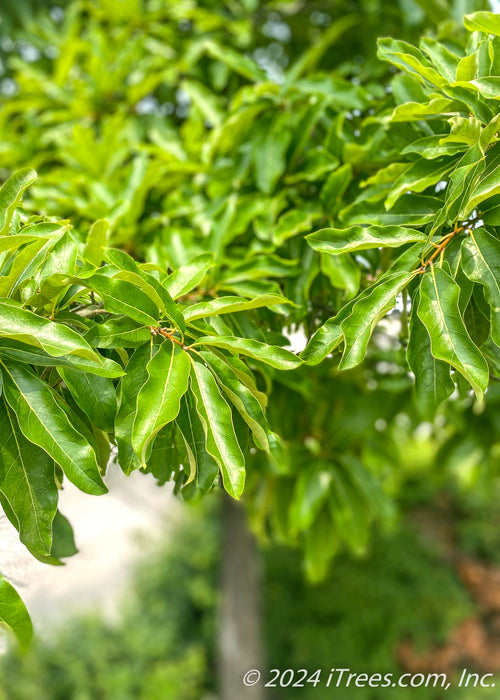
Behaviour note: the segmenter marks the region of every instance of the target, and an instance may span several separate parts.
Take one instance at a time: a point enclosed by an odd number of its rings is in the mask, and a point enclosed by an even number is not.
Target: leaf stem
[[[444,236],[439,245],[437,245],[434,251],[430,257],[423,262],[419,272],[424,272],[428,265],[432,263],[437,256],[442,253],[451,240],[459,233],[463,231],[465,227],[461,226],[462,227],[455,227],[455,229]]]

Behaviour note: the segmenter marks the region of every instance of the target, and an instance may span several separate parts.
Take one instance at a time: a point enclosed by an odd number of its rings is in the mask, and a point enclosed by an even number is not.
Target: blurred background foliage
[[[274,545],[261,552],[266,668],[318,669],[345,668],[367,673],[446,672],[457,681],[463,666],[499,672],[500,644],[493,625],[500,619],[500,600],[488,600],[489,576],[499,574],[498,491],[491,506],[482,498],[439,496],[432,505],[412,508],[394,533],[378,533],[367,557],[340,556],[328,577],[315,587],[305,583],[298,555],[292,550]],[[53,700],[203,700],[215,697],[216,655],[216,616],[219,597],[220,519],[216,500],[202,507],[189,507],[166,544],[141,543],[142,554],[129,589],[112,620],[105,621],[97,612],[64,621],[47,641],[38,639],[27,654],[10,650],[0,661],[1,700],[29,700],[35,696]],[[328,698],[333,689],[317,688],[269,690],[269,698]],[[388,689],[383,694],[396,700],[415,698],[434,700],[444,692],[430,688]],[[451,698],[493,697],[488,689],[451,689],[446,694]],[[341,690],[344,698],[374,698],[373,689],[350,688]]]

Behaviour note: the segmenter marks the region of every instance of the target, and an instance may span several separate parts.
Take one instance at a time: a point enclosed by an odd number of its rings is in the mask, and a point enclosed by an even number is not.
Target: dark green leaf
[[[471,385],[478,398],[481,398],[487,386],[489,377],[487,362],[470,338],[459,311],[459,303],[460,290],[457,284],[445,270],[432,265],[430,270],[423,275],[420,290],[420,300],[417,312],[420,319],[426,327],[430,337],[432,354],[437,359],[446,362],[457,370]]]

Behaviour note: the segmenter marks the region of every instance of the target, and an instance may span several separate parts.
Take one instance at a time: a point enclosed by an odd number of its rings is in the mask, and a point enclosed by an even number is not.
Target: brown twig
[[[432,255],[425,261],[422,264],[418,271],[420,272],[424,272],[429,264],[432,264],[434,260],[446,247],[449,243],[456,235],[464,230],[464,225],[455,229],[444,236],[441,241],[436,247]]]
[[[183,350],[187,350],[187,347],[183,343],[173,336],[167,329],[158,327],[152,327],[151,325],[150,330],[153,335],[157,335],[159,334],[175,343],[180,346]]]

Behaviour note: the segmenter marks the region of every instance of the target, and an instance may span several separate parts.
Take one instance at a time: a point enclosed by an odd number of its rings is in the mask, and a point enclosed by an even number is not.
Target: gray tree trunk
[[[226,496],[223,503],[223,543],[221,573],[221,589],[222,595],[219,617],[219,700],[264,700],[264,673],[261,634],[260,581],[257,545],[247,526],[245,512],[242,506],[232,499]],[[262,681],[251,687],[244,686],[243,679],[245,673],[253,668],[262,672]]]

